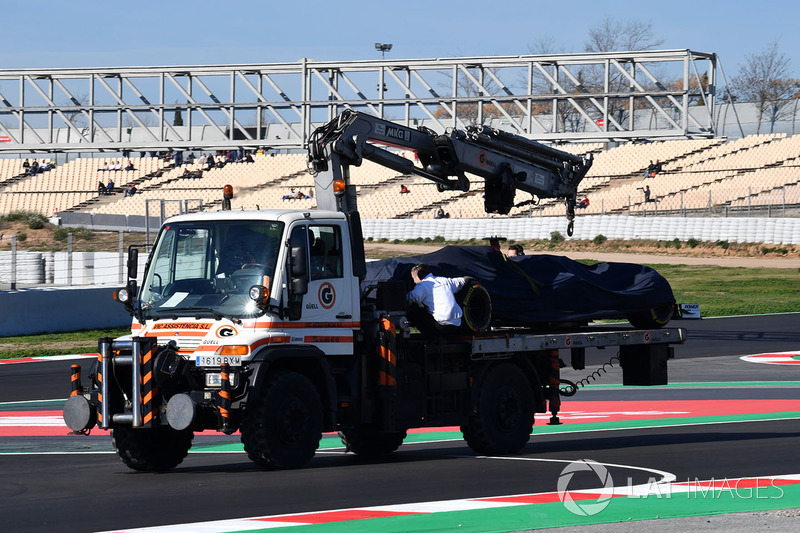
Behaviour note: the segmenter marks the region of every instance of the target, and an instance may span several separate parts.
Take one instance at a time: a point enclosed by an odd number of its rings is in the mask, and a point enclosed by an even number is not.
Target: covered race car
[[[532,326],[585,323],[594,320],[626,317],[636,328],[649,329],[662,327],[671,319],[675,301],[669,282],[652,268],[636,264],[603,262],[588,266],[565,257],[553,255],[536,255],[509,257],[489,246],[448,246],[428,254],[375,261],[367,263],[367,273],[362,283],[363,291],[385,281],[408,282],[408,290],[413,286],[410,277],[411,267],[419,262],[429,264],[433,275],[449,277],[470,276],[488,292],[490,301],[482,302],[475,294],[471,302],[459,301],[465,309],[465,316],[479,322],[473,330],[480,331],[489,326]],[[471,305],[476,308],[471,312],[466,308]]]

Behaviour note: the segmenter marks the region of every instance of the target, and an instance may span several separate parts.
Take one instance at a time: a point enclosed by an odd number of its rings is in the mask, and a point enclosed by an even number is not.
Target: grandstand
[[[189,209],[219,209],[222,185],[234,185],[234,208],[314,208],[314,198],[283,199],[294,189],[306,192],[314,186],[303,152],[316,128],[347,108],[440,133],[476,122],[545,142],[559,143],[558,148],[577,154],[593,153],[595,163],[578,189],[591,200],[581,215],[635,215],[724,216],[750,212],[792,214],[800,212],[798,177],[800,138],[783,133],[796,130],[794,117],[769,125],[780,134],[746,135],[760,130],[761,118],[750,103],[727,103],[716,98],[717,85],[699,83],[698,71],[716,80],[717,55],[681,49],[577,54],[451,58],[418,61],[386,60],[276,64],[81,69],[3,70],[0,74],[7,106],[0,111],[3,134],[0,163],[0,214],[26,210],[42,214],[70,213],[87,221],[102,215],[144,216],[153,202],[168,201],[166,214]],[[431,219],[440,208],[453,218],[485,219],[482,179],[472,177],[470,191],[438,191],[435,183],[368,163],[351,170],[351,182],[359,189],[358,204],[363,219]],[[614,88],[589,96],[564,81],[578,79],[582,68],[598,68],[606,77],[640,72],[635,93],[621,99]],[[164,150],[181,150],[184,156],[203,150],[250,150],[254,162],[238,162],[207,170],[197,162],[175,167],[171,159],[153,156]],[[518,193],[509,217],[564,216],[564,203]],[[481,77],[466,76],[468,89],[454,83],[451,91],[421,103],[420,96],[455,71],[467,73],[485,72],[503,89],[489,96]],[[90,154],[60,162],[54,169],[27,176],[21,162],[39,154]],[[387,75],[387,89],[374,94],[372,81],[401,66],[413,81]],[[130,161],[136,170],[100,171],[108,162]],[[566,76],[542,84],[539,73],[553,67]],[[659,159],[665,170],[654,177],[644,177],[648,163]],[[87,106],[74,93],[86,84],[94,88]],[[102,195],[97,186],[113,176],[116,190]],[[578,111],[578,122],[559,116],[563,107]],[[41,96],[60,91],[69,98],[63,104]],[[122,194],[132,184],[138,189],[133,197]],[[643,190],[649,185],[652,202],[645,202]],[[470,105],[482,110],[477,117],[469,116]],[[385,92],[398,90],[402,97],[387,98]],[[125,91],[103,82],[114,78]],[[408,187],[408,194],[399,194],[400,184]],[[193,83],[202,90],[186,92]],[[510,83],[515,76],[528,83]],[[553,106],[533,104],[552,100]],[[737,137],[725,139],[725,130]]]
[[[800,206],[800,136],[772,135],[752,135],[728,142],[723,139],[694,139],[622,144],[606,149],[600,143],[569,146],[572,153],[593,153],[595,162],[578,191],[590,198],[590,205],[578,214],[654,214],[724,216],[754,209],[791,209],[795,213]],[[136,169],[131,171],[101,171],[106,164],[121,161],[121,157],[93,158],[81,157],[34,176],[24,174],[23,159],[0,159],[0,214],[28,210],[48,216],[66,212],[101,214],[144,215],[147,200],[179,200],[188,208],[216,209],[221,202],[221,188],[226,184],[234,185],[234,208],[314,208],[314,198],[284,200],[291,190],[309,191],[314,185],[303,153],[286,154],[256,153],[253,162],[231,162],[220,168],[205,169],[197,162],[176,167],[169,161],[156,157],[126,157]],[[359,205],[363,219],[432,218],[439,206],[453,218],[485,218],[481,179],[472,177],[470,191],[438,191],[435,184],[418,176],[400,175],[391,170],[367,161],[351,170],[351,181],[359,190]],[[520,192],[510,217],[561,216],[565,212],[562,203],[547,198],[538,203]],[[653,159],[663,163],[665,170],[654,177],[645,177],[645,169]],[[106,183],[113,176],[116,190],[111,194],[99,194],[98,182]],[[645,202],[642,189],[648,185],[656,202]],[[133,197],[124,196],[123,189],[135,183],[138,191]],[[400,184],[408,186],[409,194],[399,194]],[[413,160],[414,153],[400,154]],[[190,177],[197,172],[202,170],[202,177]]]

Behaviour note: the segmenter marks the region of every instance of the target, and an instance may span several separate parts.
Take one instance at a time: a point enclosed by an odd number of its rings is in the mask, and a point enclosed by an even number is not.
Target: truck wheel
[[[344,430],[339,432],[340,439],[347,448],[347,450],[359,455],[370,456],[388,455],[398,449],[402,444],[407,434],[407,431],[397,432],[380,432],[372,428],[366,427],[359,427],[359,428]]]
[[[468,445],[478,454],[486,455],[518,453],[524,447],[530,438],[534,421],[534,394],[530,383],[521,369],[510,363],[501,363],[488,371],[478,385],[477,397],[473,413],[461,430]]]
[[[179,465],[186,456],[191,446],[194,434],[190,431],[177,431],[169,427],[146,428],[116,427],[111,431],[112,445],[125,465],[134,470],[141,471],[167,471]]]
[[[658,329],[664,326],[671,320],[673,313],[673,304],[662,304],[651,309],[639,312],[629,313],[626,317],[631,324],[638,329]]]
[[[313,383],[299,372],[278,372],[268,380],[265,388],[252,405],[248,405],[241,427],[241,439],[249,458],[260,467],[268,469],[287,469],[304,467],[313,458],[322,436],[322,407],[319,394]]]

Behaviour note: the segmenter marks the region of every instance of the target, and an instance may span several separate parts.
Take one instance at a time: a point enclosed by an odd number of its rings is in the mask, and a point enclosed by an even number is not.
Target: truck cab
[[[358,280],[353,273],[351,248],[345,215],[334,212],[307,212],[270,210],[209,213],[178,216],[164,224],[155,243],[146,271],[139,297],[133,306],[135,317],[131,333],[140,336],[157,338],[160,345],[174,340],[178,353],[199,366],[217,366],[226,362],[234,366],[254,359],[266,347],[278,344],[295,346],[312,345],[326,354],[353,353],[353,331],[359,329]]]

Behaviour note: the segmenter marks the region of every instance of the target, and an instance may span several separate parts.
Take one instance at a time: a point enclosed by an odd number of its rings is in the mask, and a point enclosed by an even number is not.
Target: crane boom
[[[366,159],[401,173],[418,175],[435,182],[439,190],[469,190],[468,172],[485,180],[484,205],[486,212],[507,214],[514,205],[514,199],[517,189],[542,198],[564,198],[569,221],[568,234],[572,234],[577,188],[592,164],[591,153],[584,157],[567,153],[517,135],[482,126],[473,126],[439,135],[427,128],[411,128],[356,111],[346,110],[333,120],[317,129],[310,137],[309,157],[315,176],[317,203],[320,208],[348,212],[357,211],[355,189],[350,183],[349,166],[359,166]],[[395,147],[415,152],[420,165],[391,151],[387,147]],[[345,185],[344,194],[335,194],[333,184],[340,179]]]

